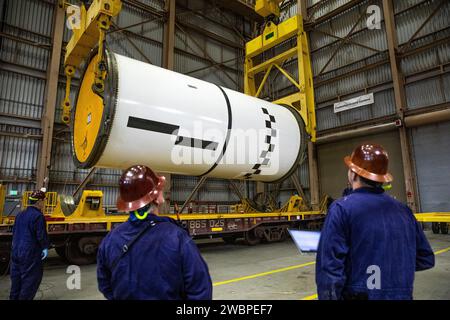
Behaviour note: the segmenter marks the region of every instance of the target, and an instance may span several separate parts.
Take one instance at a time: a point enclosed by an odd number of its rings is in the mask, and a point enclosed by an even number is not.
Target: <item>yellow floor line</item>
[[[450,251],[450,247],[434,252],[436,256],[437,255],[444,253],[448,251]]]
[[[318,296],[317,294],[313,294],[315,295],[308,296],[301,299],[302,300],[315,300],[319,297]]]
[[[299,300],[315,300],[319,297],[318,296],[317,294],[313,294],[315,295],[308,296],[301,299]],[[435,251],[434,254],[437,255],[444,253],[448,251],[450,251],[450,247],[437,251]]]
[[[213,283],[213,286],[217,286],[227,284],[244,280],[251,279],[268,275],[286,271],[302,268],[308,266],[313,265],[316,263],[314,262],[309,262],[307,263],[288,267],[274,270],[257,274],[242,277],[224,281],[220,282]]]
[[[241,281],[251,279],[268,275],[287,271],[301,268],[316,264],[315,263],[314,261],[303,264],[287,267],[274,270],[266,272],[256,274],[242,277],[228,280],[224,281],[218,282],[213,283],[213,286],[218,286],[222,285]],[[435,252],[435,255],[437,255],[450,251],[450,247],[443,249]],[[309,296],[308,296],[301,299],[302,300],[313,300],[317,299],[317,294]]]

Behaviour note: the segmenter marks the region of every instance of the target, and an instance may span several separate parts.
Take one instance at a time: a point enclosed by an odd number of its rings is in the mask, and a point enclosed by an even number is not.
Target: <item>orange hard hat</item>
[[[126,212],[134,211],[143,207],[155,201],[163,190],[165,182],[165,176],[158,176],[148,167],[141,165],[135,165],[124,171],[119,181],[119,190],[120,194],[117,200],[117,208],[119,211]]]
[[[393,181],[393,176],[388,171],[388,165],[389,161],[387,153],[381,145],[373,144],[364,144],[359,146],[353,151],[352,155],[344,158],[345,164],[356,174],[369,180],[382,183],[388,183]]]

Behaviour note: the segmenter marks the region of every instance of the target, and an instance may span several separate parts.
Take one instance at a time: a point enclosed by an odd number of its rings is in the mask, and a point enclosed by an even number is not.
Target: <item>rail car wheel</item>
[[[258,235],[256,231],[258,231],[255,229],[253,229],[246,232],[245,231],[245,236],[244,236],[246,244],[250,246],[252,246],[256,245],[260,243],[261,239]]]
[[[83,265],[95,263],[98,247],[103,237],[74,237],[69,240],[65,248],[65,257],[69,263],[77,265]]]
[[[282,229],[282,232],[280,236],[280,240],[278,241],[283,242],[287,239],[288,229],[288,228],[286,227]]]
[[[432,225],[432,231],[434,234],[438,234],[440,231],[440,224],[437,222],[433,222]]]
[[[442,234],[448,234],[449,229],[448,227],[448,223],[444,222],[441,222],[440,225],[440,229]]]
[[[10,254],[11,254],[9,250],[0,250],[0,277],[8,274],[10,267]]]
[[[64,260],[67,260],[66,253],[66,245],[62,245],[64,246],[59,246],[55,247],[55,250],[59,257],[60,257]]]
[[[232,236],[224,236],[226,237],[222,237],[223,241],[227,244],[235,244],[237,239],[236,237]]]

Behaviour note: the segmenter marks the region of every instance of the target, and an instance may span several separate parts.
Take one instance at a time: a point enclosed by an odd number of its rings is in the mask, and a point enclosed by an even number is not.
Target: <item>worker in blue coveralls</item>
[[[157,176],[150,168],[140,165],[129,167],[122,175],[119,182],[120,192],[117,202],[117,209],[122,212],[127,212],[131,215],[128,220],[114,229],[105,237],[100,246],[97,257],[97,272],[99,289],[108,300],[126,299],[141,300],[147,299],[158,300],[212,300],[212,284],[207,265],[203,259],[196,245],[187,232],[172,219],[165,217],[158,216],[158,207],[164,203],[163,191],[165,178]]]
[[[27,208],[16,216],[13,228],[12,248],[11,259],[11,267],[10,271],[11,283],[10,300],[33,300],[40,285],[43,275],[43,260],[47,257],[49,244],[46,226],[46,222],[42,211],[46,195],[44,190],[38,190],[29,195]]]
[[[363,144],[355,149],[351,156],[345,157],[344,161],[348,168],[348,179],[352,187],[352,193],[336,201],[330,206],[321,235],[317,254],[316,279],[318,298],[324,300],[409,300],[413,298],[413,285],[415,272],[432,268],[434,264],[434,255],[421,227],[408,207],[383,192],[383,183],[389,183],[394,179],[388,172],[388,155],[381,145]]]

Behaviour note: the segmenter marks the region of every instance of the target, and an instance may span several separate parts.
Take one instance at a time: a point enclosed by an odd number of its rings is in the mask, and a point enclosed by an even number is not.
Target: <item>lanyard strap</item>
[[[111,272],[114,270],[118,262],[126,255],[133,245],[145,232],[149,230],[157,224],[153,221],[149,221],[141,231],[133,238],[126,244],[123,245],[121,254],[114,261],[111,266]]]

